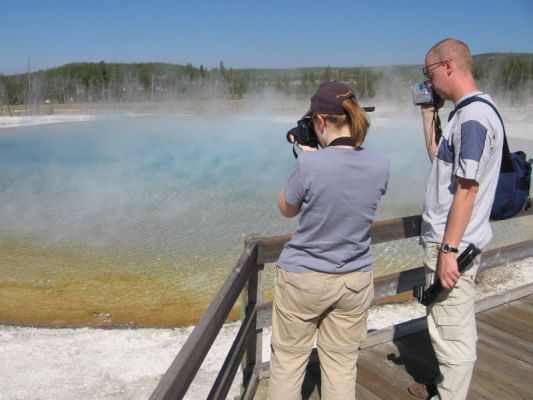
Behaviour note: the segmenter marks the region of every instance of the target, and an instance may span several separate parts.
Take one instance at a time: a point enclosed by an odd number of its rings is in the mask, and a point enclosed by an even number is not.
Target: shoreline
[[[4,106],[0,105],[0,128],[44,124],[58,122],[77,122],[81,120],[88,120],[113,116],[120,116],[133,117],[158,115],[177,116],[190,116],[219,115],[223,113],[252,113],[263,112],[274,115],[292,115],[304,111],[308,106],[308,102],[284,98],[266,100],[252,99],[185,100],[162,102],[100,103],[41,104],[34,107],[17,106],[10,114],[4,110]]]
[[[9,129],[61,123],[88,122],[113,117],[124,117],[169,116],[192,117],[230,115],[240,115],[248,113],[254,115],[258,113],[274,117],[288,117],[297,116],[304,112],[308,106],[307,101],[284,99],[277,100],[235,100],[213,101],[188,101],[153,103],[145,102],[141,103],[81,104],[53,105],[40,105],[48,107],[57,106],[50,111],[43,111],[31,116],[31,110],[23,108],[15,110],[15,115],[0,114],[0,132]],[[516,139],[533,140],[529,132],[533,115],[533,109],[529,107],[508,107],[501,107],[505,123],[507,136]],[[386,104],[377,106],[375,112],[370,113],[370,120],[395,117],[420,119],[418,108],[409,104]],[[449,106],[443,109],[441,113],[444,117],[450,111]]]

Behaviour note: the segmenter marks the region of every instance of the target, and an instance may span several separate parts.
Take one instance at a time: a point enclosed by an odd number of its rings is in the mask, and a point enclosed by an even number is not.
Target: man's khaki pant
[[[435,354],[439,364],[439,368],[442,381],[437,383],[438,396],[434,396],[431,400],[459,400],[466,399],[476,359],[476,351],[477,333],[475,321],[475,309],[474,298],[475,284],[474,280],[480,263],[480,257],[478,256],[467,271],[460,277],[454,288],[441,295],[434,304],[427,308],[427,316],[428,328]],[[426,270],[426,287],[434,282],[438,255],[435,247],[425,248],[424,263]]]
[[[330,274],[317,272],[299,273],[290,273],[278,267],[276,271],[276,282],[273,308],[269,392],[269,400],[281,400],[301,399],[301,390],[306,368],[315,339],[315,333],[321,371],[321,399],[327,400],[355,399],[356,364],[360,343],[366,338],[367,330],[366,321],[369,307],[373,297],[373,279],[372,272],[354,272],[343,274]]]

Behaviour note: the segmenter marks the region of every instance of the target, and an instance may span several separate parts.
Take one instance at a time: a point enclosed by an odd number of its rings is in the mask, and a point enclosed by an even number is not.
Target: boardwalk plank
[[[368,389],[362,385],[358,383],[356,387],[356,396],[358,400],[381,400],[381,398],[376,395]]]
[[[521,313],[525,318],[530,319],[533,317],[533,306],[532,308],[530,304],[523,303],[519,301],[515,301],[509,304],[510,307],[517,310],[517,312]]]
[[[527,305],[533,305],[533,296],[527,296],[520,299],[518,300],[521,302],[526,304]]]
[[[517,386],[521,386],[525,381],[531,381],[530,377],[533,376],[533,365],[513,357],[506,352],[494,348],[484,343],[478,343],[477,350],[478,348],[478,355],[482,360],[485,356],[488,362],[492,364],[492,369],[495,376],[504,376],[509,379],[509,381],[516,383]]]
[[[358,382],[364,387],[379,398],[381,399],[398,400],[411,400],[412,398],[408,392],[395,385],[391,385],[389,381],[383,378],[379,371],[374,371],[362,362],[358,369]]]
[[[508,400],[515,399],[522,399],[515,392],[511,391],[505,387],[505,383],[489,378],[485,372],[483,363],[479,363],[479,365],[476,364],[467,399],[474,399],[478,400],[482,399],[497,400],[504,399]]]
[[[374,372],[379,374],[387,381],[389,385],[395,388],[395,390],[406,392],[408,385],[412,383],[412,379],[411,377],[404,368],[398,368],[399,353],[395,345],[391,343],[386,343],[372,348],[362,353],[359,360],[359,365],[363,365]]]
[[[491,314],[497,313],[498,315],[502,314],[505,316],[515,320],[517,324],[528,328],[528,330],[533,330],[532,312],[526,308],[528,307],[521,308],[520,306],[515,306],[512,304],[506,304],[502,306],[502,308],[497,310],[493,310]]]
[[[484,379],[490,383],[491,390],[494,391],[494,399],[526,399],[533,389],[530,384],[531,366],[525,371],[520,371],[521,367],[528,365],[517,360],[512,360],[509,356],[506,360],[505,354],[492,351],[488,346],[482,345],[478,345],[478,358],[474,372],[474,378],[480,378]],[[518,367],[517,363],[522,363]]]
[[[477,315],[477,319],[478,319],[497,328],[531,342],[533,342],[533,333],[529,330],[525,329],[517,323],[517,321],[510,318],[502,313],[498,314],[493,310],[489,310],[486,312],[484,312]]]
[[[509,353],[514,357],[523,361],[533,364],[533,344],[516,336],[495,328],[477,319],[478,341],[479,341],[498,349]]]

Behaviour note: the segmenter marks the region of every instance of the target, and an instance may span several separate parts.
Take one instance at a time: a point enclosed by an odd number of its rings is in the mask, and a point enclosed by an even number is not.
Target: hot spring
[[[298,219],[285,219],[278,212],[276,199],[295,162],[284,133],[294,125],[297,116],[232,115],[215,117],[181,116],[111,117],[90,122],[24,127],[0,131],[0,298],[0,323],[51,325],[106,325],[173,326],[191,324],[198,320],[241,253],[245,234],[277,235],[292,232]],[[385,219],[421,213],[426,181],[430,167],[422,137],[421,124],[417,114],[390,117],[377,113],[371,116],[372,126],[364,146],[384,152],[391,159],[391,175],[387,194],[379,205],[377,219]],[[421,252],[415,239],[373,246],[376,275],[382,275],[421,265]],[[495,224],[495,237],[491,243],[493,247],[531,238],[531,222],[518,220]],[[510,139],[510,145],[533,153],[532,141]],[[272,268],[267,268],[266,287],[271,287]]]

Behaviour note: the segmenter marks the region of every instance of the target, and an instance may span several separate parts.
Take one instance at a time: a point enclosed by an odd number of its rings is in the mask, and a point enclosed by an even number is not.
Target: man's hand
[[[441,284],[444,289],[448,289],[453,288],[461,275],[458,269],[458,266],[455,254],[453,253],[444,253],[440,252],[437,264],[437,273],[440,280]]]

